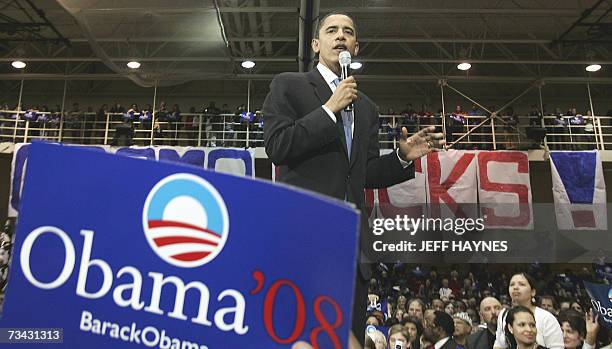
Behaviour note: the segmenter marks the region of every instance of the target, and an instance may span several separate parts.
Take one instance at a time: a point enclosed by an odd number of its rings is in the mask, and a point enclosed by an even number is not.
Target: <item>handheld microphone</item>
[[[350,72],[349,67],[351,63],[351,56],[349,52],[347,51],[342,51],[339,55],[339,62],[341,69],[341,75],[340,79],[341,81],[349,77],[350,76]],[[353,110],[353,104],[352,102],[344,108],[344,112],[345,111],[349,112]]]

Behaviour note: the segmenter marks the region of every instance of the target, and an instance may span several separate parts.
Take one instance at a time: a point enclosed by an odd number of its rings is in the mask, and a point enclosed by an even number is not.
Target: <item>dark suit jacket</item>
[[[492,349],[495,336],[493,334],[493,341],[489,345],[488,334],[489,333],[488,329],[482,329],[477,332],[471,334],[467,337],[466,342],[466,349]]]
[[[440,349],[457,349],[458,345],[456,341],[451,337],[447,341]]]
[[[414,177],[414,165],[404,169],[394,153],[379,157],[378,131],[379,121],[375,105],[366,95],[360,92],[354,103],[354,129],[350,160],[349,161],[340,112],[336,115],[337,123],[333,121],[321,106],[332,96],[332,91],[316,68],[307,73],[283,73],[276,76],[271,83],[270,90],[263,107],[265,148],[268,156],[279,169],[280,173],[277,179],[283,182],[314,191],[342,200],[347,199],[363,210],[365,205],[364,188],[379,188],[393,185]]]

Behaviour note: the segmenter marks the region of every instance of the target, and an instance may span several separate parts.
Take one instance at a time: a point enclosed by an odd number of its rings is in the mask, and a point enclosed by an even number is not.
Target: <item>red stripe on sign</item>
[[[211,253],[209,252],[189,252],[191,253],[187,253],[179,254],[171,256],[171,258],[176,259],[182,261],[193,261],[201,259],[205,257]]]
[[[208,229],[185,223],[175,221],[163,220],[149,220],[148,222],[149,228],[168,227],[174,227],[187,228],[195,230],[202,232],[211,234],[218,238],[222,238],[220,235]]]
[[[197,238],[182,236],[170,236],[168,237],[162,237],[154,239],[155,244],[159,247],[175,244],[182,243],[197,243],[209,245],[213,246],[217,246],[217,243],[207,240]]]

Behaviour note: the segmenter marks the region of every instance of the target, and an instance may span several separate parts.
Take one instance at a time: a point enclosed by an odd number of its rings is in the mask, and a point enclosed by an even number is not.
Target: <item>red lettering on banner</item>
[[[440,216],[440,209],[439,204],[444,203],[451,209],[456,217],[461,218],[467,217],[466,215],[453,198],[448,192],[465,172],[476,155],[472,153],[466,153],[461,156],[444,182],[441,182],[441,165],[438,153],[434,152],[427,155],[427,167],[428,175],[427,177],[429,186],[430,202],[432,209],[432,216]]]
[[[511,217],[497,216],[492,208],[482,207],[483,214],[487,216],[485,220],[487,225],[498,226],[524,226],[529,224],[531,217],[529,206],[529,186],[522,184],[498,183],[489,181],[487,167],[489,162],[518,163],[518,173],[523,173],[528,174],[529,163],[526,154],[518,152],[480,152],[478,156],[480,188],[485,191],[509,193],[514,193],[518,195],[519,213],[519,217]]]

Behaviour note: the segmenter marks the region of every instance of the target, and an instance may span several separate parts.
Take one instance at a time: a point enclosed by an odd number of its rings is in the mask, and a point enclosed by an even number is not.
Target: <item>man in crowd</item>
[[[455,328],[453,318],[447,313],[439,311],[428,312],[424,320],[424,337],[432,343],[434,343],[434,349],[457,349],[457,342],[451,337],[455,331]]]
[[[411,299],[408,305],[408,315],[416,318],[421,321],[423,320],[423,313],[425,308],[425,304],[419,299]]]
[[[502,308],[501,304],[495,297],[486,297],[481,301],[479,313],[482,320],[486,326],[486,328],[472,334],[467,337],[466,344],[466,349],[492,349],[495,341],[498,315]]]
[[[443,301],[440,299],[433,299],[431,303],[433,309],[439,311],[444,311],[445,306],[444,301]]]
[[[465,312],[458,312],[453,315],[453,319],[455,328],[453,335],[453,339],[458,343],[457,349],[466,349],[466,342],[467,338],[470,334],[472,329],[472,322],[470,316]]]
[[[557,307],[555,299],[551,296],[549,295],[545,295],[541,297],[540,298],[540,307],[545,310],[556,316],[558,315]]]

